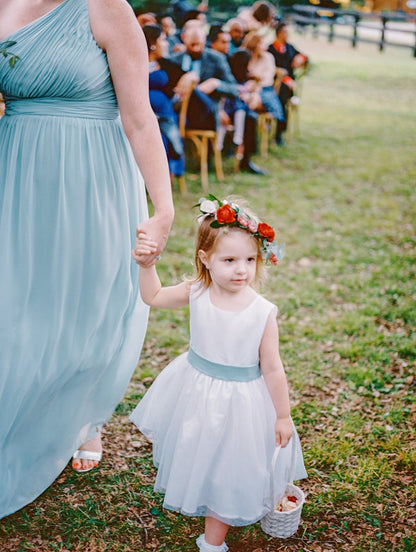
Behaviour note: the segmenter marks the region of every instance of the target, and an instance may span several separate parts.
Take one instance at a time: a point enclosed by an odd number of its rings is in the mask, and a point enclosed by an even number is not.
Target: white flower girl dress
[[[153,443],[154,464],[158,469],[154,490],[165,493],[164,506],[190,516],[211,516],[229,525],[242,526],[256,522],[270,510],[270,465],[275,447],[274,425],[276,417],[274,408],[259,367],[259,348],[267,319],[271,311],[277,312],[277,307],[259,295],[243,310],[236,312],[222,310],[211,303],[209,289],[202,290],[193,284],[190,296],[190,350],[179,356],[162,371],[129,418]],[[288,481],[292,446],[287,446],[279,455],[274,476],[276,495],[282,494]],[[295,479],[306,477],[299,440],[295,430],[296,449],[295,460]]]

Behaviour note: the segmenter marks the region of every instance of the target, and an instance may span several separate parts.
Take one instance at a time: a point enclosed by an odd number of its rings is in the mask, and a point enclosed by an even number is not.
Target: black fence
[[[416,16],[408,15],[404,13],[396,12],[366,13],[348,10],[326,8],[294,4],[285,16],[290,18],[296,26],[303,30],[310,28],[315,36],[322,35],[327,36],[329,43],[335,38],[349,40],[354,48],[358,42],[377,44],[381,52],[387,46],[409,48],[413,51],[413,55],[416,59]]]

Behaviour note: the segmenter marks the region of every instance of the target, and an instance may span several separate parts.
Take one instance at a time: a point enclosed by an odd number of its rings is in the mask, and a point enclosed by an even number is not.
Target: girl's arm
[[[190,283],[186,281],[174,286],[162,287],[155,265],[148,267],[140,267],[139,272],[139,283],[141,296],[144,302],[152,307],[159,308],[174,308],[187,305],[189,303]],[[156,245],[152,238],[145,233],[140,231],[138,234],[138,240],[133,255],[135,259],[141,256],[150,255],[155,250]]]
[[[274,406],[276,413],[276,422],[275,426],[276,444],[285,447],[288,443],[293,433],[293,426],[290,414],[290,407],[287,381],[283,366],[280,358],[279,349],[279,336],[277,322],[273,310],[268,318],[260,346],[260,364],[263,376]]]
[[[127,0],[89,0],[90,19],[93,35],[98,44],[106,53],[112,80],[117,97],[123,127],[131,145],[133,153],[144,179],[151,200],[154,207],[154,216],[140,225],[139,229],[146,230],[153,237],[157,244],[156,256],[163,250],[173,219],[174,213],[168,164],[157,121],[149,103],[148,80],[148,61],[147,48],[143,33]],[[148,266],[155,261],[155,255],[140,258],[140,264]]]
[[[176,308],[189,304],[190,283],[184,282],[174,286],[162,287],[160,280],[157,273],[155,265],[148,267],[139,267],[139,281],[141,297],[146,304],[155,308]]]

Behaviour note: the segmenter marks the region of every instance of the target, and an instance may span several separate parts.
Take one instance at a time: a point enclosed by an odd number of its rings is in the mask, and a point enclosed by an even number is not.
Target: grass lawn
[[[268,178],[232,173],[232,160],[226,161],[226,181],[219,185],[211,173],[211,192],[220,197],[232,194],[243,196],[264,219],[278,228],[287,252],[278,269],[271,268],[263,293],[280,307],[281,354],[288,372],[294,420],[300,433],[309,479],[300,484],[308,493],[300,528],[293,538],[282,540],[265,537],[259,525],[231,530],[227,539],[231,552],[301,551],[306,552],[410,552],[416,550],[415,441],[415,410],[416,185],[416,61],[409,51],[389,48],[381,55],[374,46],[359,45],[355,51],[345,42],[333,42],[292,34],[292,41],[312,58],[312,70],[304,80],[301,113],[301,133],[282,148],[274,148],[266,160],[257,160],[271,171]],[[154,471],[150,446],[126,418],[160,369],[188,346],[187,310],[152,312],[142,359],[123,401],[104,431],[105,453],[100,469],[80,477],[67,468],[50,488],[32,504],[0,522],[0,551],[113,551],[196,551],[194,541],[202,528],[202,520],[187,518],[162,510],[162,497],[153,492]],[[202,196],[197,173],[191,173],[187,180],[189,195],[183,198],[175,188],[176,219],[169,244],[159,265],[162,279],[167,284],[191,273],[195,214],[191,207]]]

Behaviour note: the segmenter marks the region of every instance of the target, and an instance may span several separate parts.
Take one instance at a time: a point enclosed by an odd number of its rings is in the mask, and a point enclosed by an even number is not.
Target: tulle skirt
[[[147,217],[146,197],[143,183],[119,120],[100,120],[72,117],[21,115],[3,117],[0,122],[0,240],[1,254],[0,287],[0,518],[15,511],[34,499],[49,486],[62,470],[77,447],[93,435],[110,416],[124,393],[138,360],[147,324],[147,307],[141,302],[137,282],[137,266],[130,260],[136,225]]]
[[[165,493],[164,506],[190,516],[212,516],[230,525],[241,526],[253,523],[261,519],[270,508],[270,465],[275,447],[274,427],[275,419],[274,408],[262,377],[248,382],[226,381],[210,377],[198,371],[189,364],[185,353],[166,366],[131,415],[130,419],[153,443],[154,464],[158,469],[155,485],[155,491]],[[291,447],[286,447],[279,456],[275,474],[276,495],[283,492],[289,477]],[[306,477],[299,441],[295,433],[296,445],[295,463],[295,479]]]

